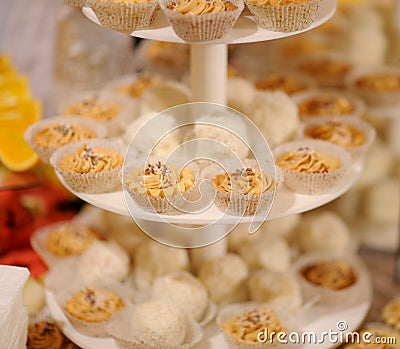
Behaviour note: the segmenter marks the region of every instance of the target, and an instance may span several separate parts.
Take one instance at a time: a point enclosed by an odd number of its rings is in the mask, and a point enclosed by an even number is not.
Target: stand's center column
[[[209,102],[227,105],[227,77],[228,55],[227,44],[191,44],[191,78],[192,100],[194,102]]]

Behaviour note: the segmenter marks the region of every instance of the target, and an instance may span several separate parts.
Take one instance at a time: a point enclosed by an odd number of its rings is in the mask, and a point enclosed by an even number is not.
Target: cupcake
[[[151,24],[156,16],[159,8],[157,0],[88,0],[89,5],[97,17],[102,26],[109,29],[128,34],[131,34],[133,31],[148,28]]]
[[[281,182],[277,180],[258,169],[247,168],[245,169],[238,169],[233,172],[218,174],[212,179],[212,183],[217,192],[215,199],[215,204],[220,210],[229,214],[239,216],[244,215],[248,216],[260,213],[269,209],[274,198],[275,192],[279,187]]]
[[[330,142],[344,148],[355,158],[365,155],[368,149],[372,143],[375,137],[375,132],[372,126],[358,119],[351,119],[344,117],[333,117],[306,121],[301,131],[303,137]]]
[[[152,289],[152,299],[171,302],[181,309],[186,315],[192,318],[203,325],[204,320],[212,320],[212,316],[216,314],[207,314],[210,305],[207,288],[196,278],[189,273],[181,271],[165,275],[156,279],[153,284]]]
[[[242,304],[234,304],[222,309],[218,317],[217,322],[220,329],[228,346],[233,349],[268,348],[276,347],[278,343],[273,343],[265,337],[265,333],[269,334],[274,333],[277,337],[274,338],[281,338],[282,334],[287,334],[288,332],[286,325],[271,306],[254,303],[244,303]],[[264,332],[264,336],[259,334]]]
[[[289,95],[293,95],[304,91],[312,88],[313,84],[311,80],[307,77],[302,75],[290,73],[281,72],[279,73],[271,73],[260,78],[255,82],[256,89],[264,91],[274,91],[278,90],[283,92]]]
[[[117,140],[88,140],[66,145],[58,149],[51,157],[50,162],[57,172],[71,189],[79,192],[83,192],[92,194],[110,192],[116,190],[120,187],[120,182],[119,175],[123,165],[125,146]]]
[[[320,5],[320,0],[246,0],[245,3],[254,17],[255,22],[261,27],[267,30],[282,32],[291,32],[303,30],[309,27],[314,21]]]
[[[69,341],[62,333],[55,323],[50,321],[40,321],[33,324],[29,325],[28,330],[27,349],[78,349],[78,347]]]
[[[387,67],[382,67],[366,69],[359,69],[349,76],[347,80],[347,87],[353,92],[365,100],[367,104],[373,107],[381,107],[398,106],[400,99],[400,69],[397,67],[393,67],[385,66]]]
[[[126,124],[134,120],[138,112],[137,105],[126,97],[117,94],[98,92],[93,92],[82,96],[82,95],[64,101],[60,107],[60,114],[66,116],[75,116],[96,121],[100,123],[106,127],[108,136],[118,135],[124,128]]]
[[[186,317],[185,313],[174,304],[163,301],[148,301],[122,311],[117,321],[107,327],[108,334],[117,340],[118,346],[124,349],[129,348],[164,349],[168,348],[173,349],[189,349],[201,340],[202,336],[201,328],[192,320]]]
[[[26,131],[24,136],[27,141],[39,156],[44,163],[49,163],[50,158],[54,151],[60,147],[67,144],[87,139],[102,138],[106,136],[106,128],[99,123],[93,120],[87,120],[76,117],[52,117],[40,121],[30,126]]]
[[[69,257],[79,255],[89,248],[93,243],[99,239],[99,235],[92,229],[86,226],[72,222],[61,222],[45,226],[34,233],[31,238],[31,245],[35,250],[44,260],[48,265],[52,265]]]
[[[110,319],[124,307],[125,303],[121,296],[115,292],[112,288],[106,287],[83,287],[76,292],[68,291],[58,297],[63,306],[63,310],[70,320],[73,325],[80,331],[91,336],[104,337],[107,335],[105,328]]]
[[[360,275],[358,263],[354,258],[346,257],[336,257],[328,255],[303,255],[296,263],[294,267],[297,273],[303,292],[305,299],[311,299],[316,298],[320,304],[336,304],[347,301],[355,294],[355,286],[359,283]]]
[[[383,321],[388,325],[398,330],[400,329],[400,299],[396,298],[386,303],[382,310],[382,313],[381,313]]]
[[[232,29],[244,7],[242,0],[214,0],[210,1],[200,0],[161,0],[160,5],[165,13],[170,24],[173,28],[176,34],[185,41],[202,41],[219,39],[223,37]]]
[[[336,116],[357,117],[362,116],[365,109],[364,103],[358,98],[352,95],[336,90],[323,90],[319,91],[308,91],[293,97],[298,107],[300,119],[303,119],[321,117]]]
[[[351,156],[346,150],[336,145],[323,141],[309,140],[307,141],[299,141],[285,144],[275,149],[274,153],[276,164],[284,172],[285,184],[288,188],[298,193],[310,195],[328,193],[338,183],[345,173],[351,161]]]
[[[159,162],[155,164],[147,164],[144,169],[134,169],[126,171],[124,181],[124,187],[139,206],[144,209],[150,211],[155,211],[159,213],[166,213],[181,208],[193,188],[195,184],[195,174],[193,170],[189,168],[182,169],[177,166],[169,164],[164,164]]]
[[[300,72],[309,76],[317,81],[320,86],[325,87],[340,88],[344,86],[346,77],[352,72],[352,65],[341,58],[333,55],[324,55],[317,55],[300,59],[295,65],[296,69]]]
[[[64,0],[66,4],[71,6],[81,8],[85,6],[86,6],[87,2],[87,0]]]

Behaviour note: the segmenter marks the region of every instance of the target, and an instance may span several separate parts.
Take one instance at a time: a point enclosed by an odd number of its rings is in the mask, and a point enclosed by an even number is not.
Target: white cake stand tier
[[[358,162],[352,164],[345,174],[341,181],[326,194],[316,195],[307,195],[295,193],[284,186],[278,190],[271,211],[267,218],[269,220],[283,217],[308,211],[321,206],[335,199],[344,193],[355,183],[362,171],[362,163]],[[235,224],[239,218],[222,212],[213,204],[209,208],[202,212],[189,214],[158,214],[146,211],[137,206],[133,200],[130,198],[128,203],[131,208],[131,212],[135,219],[164,223],[200,225],[211,224],[218,221],[219,224]],[[130,214],[128,210],[123,191],[98,194],[89,194],[73,191],[65,182],[62,177],[56,174],[66,188],[83,200],[93,205],[108,211],[119,214],[129,216]],[[244,217],[239,222],[244,223],[259,222],[265,220],[265,215]]]

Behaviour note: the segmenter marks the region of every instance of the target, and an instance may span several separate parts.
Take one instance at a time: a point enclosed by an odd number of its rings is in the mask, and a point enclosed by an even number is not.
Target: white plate
[[[372,285],[368,271],[365,265],[360,260],[361,268],[360,281],[354,293],[354,297],[350,297],[346,302],[340,304],[330,305],[316,305],[307,310],[304,314],[296,318],[301,325],[301,330],[315,332],[317,336],[321,336],[324,331],[337,331],[337,325],[339,321],[345,321],[350,331],[356,330],[360,326],[366,315],[371,305],[373,296]],[[120,349],[112,338],[95,338],[84,335],[74,329],[56,302],[53,295],[50,291],[46,290],[46,302],[51,314],[55,320],[61,322],[61,329],[68,338],[84,349]],[[214,322],[204,329],[204,337],[202,341],[192,349],[228,349],[223,337],[218,331],[217,327]],[[302,345],[296,348],[303,349],[309,349],[311,345],[315,349],[323,349],[333,347],[327,343],[322,344]]]
[[[321,25],[332,17],[336,9],[336,0],[323,0],[315,20],[311,26],[301,31],[286,33],[269,31],[261,28],[255,23],[253,18],[248,11],[244,10],[239,19],[232,30],[222,39],[204,42],[199,43],[231,44],[246,43],[264,41],[277,39],[294,35],[313,29]],[[130,35],[142,38],[170,42],[184,43],[187,42],[178,37],[168,23],[164,13],[160,10],[155,20],[148,29],[135,31]],[[91,8],[84,7],[82,12],[91,20],[100,26],[100,23]]]
[[[305,195],[296,193],[288,189],[284,186],[278,191],[271,211],[268,217],[269,220],[304,212],[314,209],[327,203],[339,197],[351,187],[356,182],[360,175],[363,167],[362,163],[358,162],[352,164],[342,179],[329,193],[320,195]],[[196,224],[200,225],[213,223],[219,220],[220,224],[233,224],[237,222],[237,218],[226,214],[220,220],[222,213],[214,204],[208,210],[198,214],[160,215],[145,211],[138,207],[132,211],[136,213],[135,218],[148,221],[173,223],[182,224]],[[87,194],[73,191],[65,182],[61,176],[56,174],[65,187],[77,196],[88,203],[108,211],[123,215],[129,216],[129,214],[122,191],[103,194]],[[248,223],[253,222],[253,217],[243,217],[240,223]],[[263,216],[254,218],[254,222],[265,220]],[[132,199],[129,205],[136,206]]]

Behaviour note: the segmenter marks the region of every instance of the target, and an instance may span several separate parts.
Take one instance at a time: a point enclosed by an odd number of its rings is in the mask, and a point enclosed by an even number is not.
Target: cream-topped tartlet
[[[185,14],[198,15],[210,13],[214,13],[228,11],[236,10],[238,6],[236,6],[229,1],[217,0],[180,0],[168,6],[169,9],[174,10],[180,13]]]

